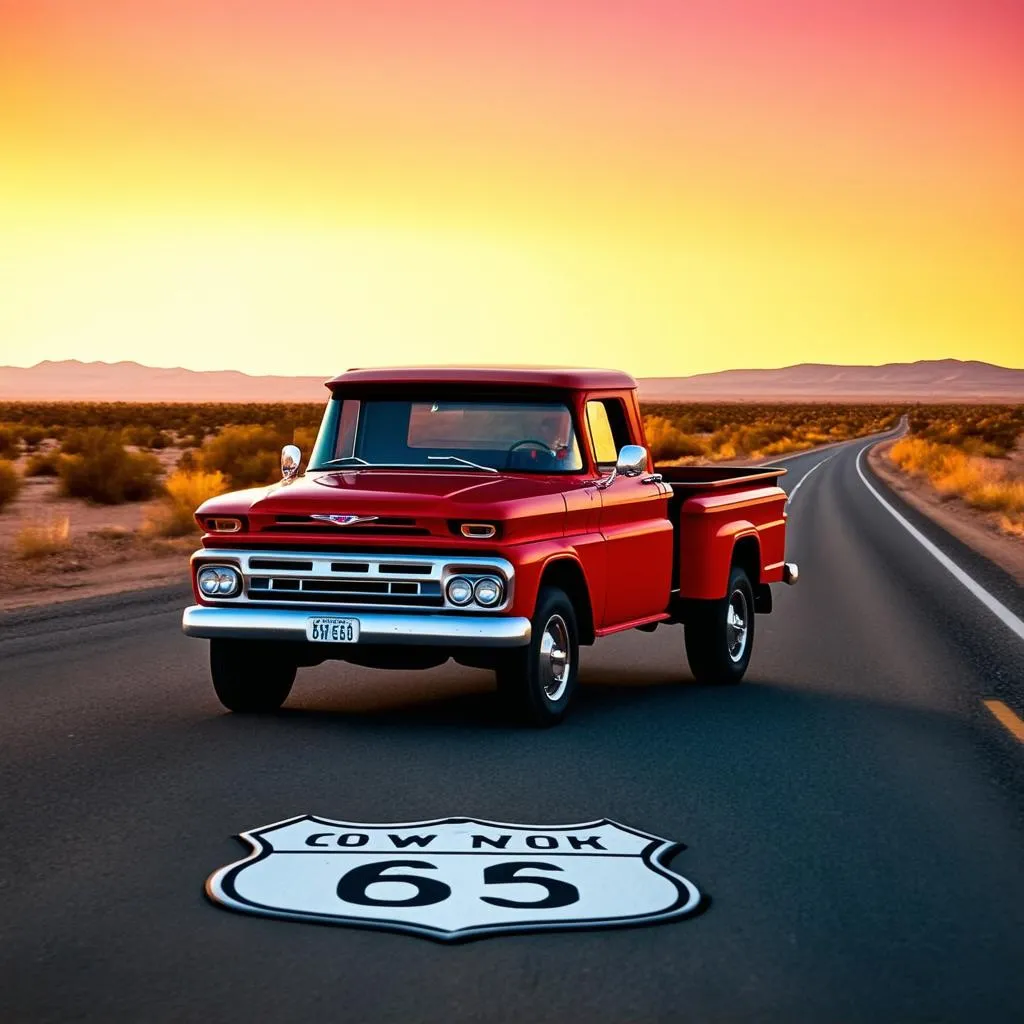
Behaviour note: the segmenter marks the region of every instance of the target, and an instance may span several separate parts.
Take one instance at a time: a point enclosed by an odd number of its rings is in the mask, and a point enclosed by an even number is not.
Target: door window
[[[622,402],[617,399],[588,400],[586,407],[587,422],[595,459],[600,468],[609,468],[616,464],[619,449],[630,442],[628,427]]]

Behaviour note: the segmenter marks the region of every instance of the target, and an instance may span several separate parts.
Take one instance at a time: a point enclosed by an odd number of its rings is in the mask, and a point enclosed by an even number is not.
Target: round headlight
[[[241,591],[241,579],[237,571],[229,567],[209,566],[200,570],[197,579],[199,590],[206,597],[233,597]]]
[[[483,606],[488,607],[495,605],[502,599],[502,588],[499,580],[492,577],[483,577],[476,582],[474,589],[474,596],[477,603]]]
[[[448,600],[453,604],[461,606],[469,603],[473,597],[473,586],[469,580],[460,576],[456,576],[449,581],[446,588]]]

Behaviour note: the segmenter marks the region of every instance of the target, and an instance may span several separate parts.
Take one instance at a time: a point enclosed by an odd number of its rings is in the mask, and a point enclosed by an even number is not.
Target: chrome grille
[[[506,597],[498,606],[486,612],[505,611],[511,603],[514,572],[510,563],[501,558],[451,555],[444,556],[406,555],[393,552],[386,554],[292,551],[247,551],[236,549],[203,549],[193,554],[193,566],[208,563],[237,565],[243,576],[243,593],[237,598],[207,599],[212,604],[302,605],[311,607],[380,608],[417,610],[430,609],[465,612],[474,610],[452,605],[445,599],[445,585],[449,577],[459,574],[493,574],[506,580]]]
[[[251,576],[248,581],[248,596],[251,601],[332,603],[340,605],[407,606],[441,608],[444,604],[440,582],[428,581],[409,582],[400,580],[366,579],[355,580],[258,576]]]

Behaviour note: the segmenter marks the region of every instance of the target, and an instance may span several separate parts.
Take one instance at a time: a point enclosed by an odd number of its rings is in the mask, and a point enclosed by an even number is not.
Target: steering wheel
[[[511,455],[519,448],[524,445],[530,444],[535,445],[547,453],[553,458],[557,458],[557,451],[549,447],[545,442],[535,439],[526,438],[518,441],[511,445],[507,450],[507,455],[504,469],[508,468],[511,461]]]

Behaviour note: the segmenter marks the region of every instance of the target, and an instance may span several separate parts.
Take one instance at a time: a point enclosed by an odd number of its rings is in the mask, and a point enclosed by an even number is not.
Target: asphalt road
[[[1018,1021],[1024,1000],[1024,747],[982,703],[995,698],[1024,718],[1024,642],[962,585],[878,503],[856,472],[857,443],[788,460],[791,501],[790,555],[802,566],[799,586],[777,589],[775,613],[759,619],[752,670],[737,689],[698,688],[687,671],[680,628],[622,634],[584,653],[581,694],[569,721],[550,732],[512,729],[497,715],[487,674],[450,666],[424,673],[380,673],[335,664],[302,671],[284,712],[264,719],[223,714],[208,683],[205,645],[178,632],[183,593],[171,590],[0,617],[0,1021],[305,1021]],[[305,812],[358,821],[410,821],[461,814],[506,821],[566,823],[608,817],[687,844],[672,865],[712,897],[709,910],[695,918],[644,928],[521,935],[444,945],[413,936],[258,918],[213,907],[201,892],[208,872],[243,855],[237,832]],[[878,491],[1011,612],[1024,618],[1022,588],[906,507],[875,481]]]

